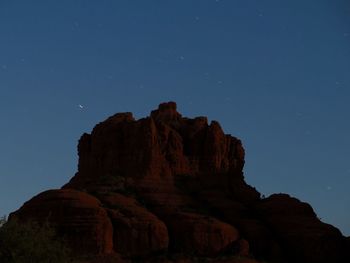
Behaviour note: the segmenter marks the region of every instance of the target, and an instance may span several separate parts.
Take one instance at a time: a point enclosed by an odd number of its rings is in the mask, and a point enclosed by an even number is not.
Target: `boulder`
[[[113,230],[111,221],[105,209],[101,206],[101,202],[94,197],[86,193],[70,189],[62,190],[48,190],[34,197],[28,201],[17,211],[11,214],[10,219],[15,217],[19,220],[35,220],[43,223],[47,221],[51,224],[66,238],[75,254],[107,254],[113,252]]]
[[[140,204],[136,199],[115,193],[100,196],[100,199],[107,208],[108,214],[113,226],[113,232],[114,250],[126,258],[144,258],[147,256],[164,251],[168,248],[169,237],[166,225],[153,214]]]
[[[175,214],[171,214],[165,221],[169,230],[169,234],[171,238],[170,249],[175,252],[189,253],[201,256],[207,256],[211,257],[216,256],[220,253],[224,252],[233,246],[233,245],[239,238],[238,230],[226,223],[220,221],[212,217],[187,212],[180,212]]]

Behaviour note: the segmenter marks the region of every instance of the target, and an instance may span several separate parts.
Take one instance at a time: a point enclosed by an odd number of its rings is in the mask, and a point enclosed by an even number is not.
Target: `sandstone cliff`
[[[110,258],[111,262],[135,261],[146,262],[196,262],[204,259],[210,262],[256,262],[260,260],[283,263],[296,262],[302,263],[345,262],[349,242],[335,227],[321,222],[316,216],[311,206],[285,194],[278,194],[262,199],[258,191],[245,183],[243,174],[244,160],[244,150],[240,140],[224,133],[217,121],[208,122],[206,117],[186,118],[179,113],[174,102],[160,104],[147,118],[135,120],[131,113],[119,113],[96,125],[91,134],[84,133],[78,143],[79,162],[77,174],[61,189],[46,191],[29,200],[17,211],[11,215],[23,220],[30,218],[50,221],[57,227],[58,231],[66,236],[76,254],[88,254]]]

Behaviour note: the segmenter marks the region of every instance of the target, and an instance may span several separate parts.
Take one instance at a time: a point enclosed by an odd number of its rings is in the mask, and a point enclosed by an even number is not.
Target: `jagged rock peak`
[[[151,113],[151,119],[152,117],[155,121],[170,122],[176,122],[180,120],[182,116],[181,114],[177,112],[177,105],[176,103],[171,101],[172,102],[168,102],[159,104],[159,106],[157,110],[153,110]]]
[[[107,119],[107,121],[119,123],[120,122],[127,121],[131,122],[129,121],[135,121],[135,120],[133,116],[132,112],[124,112],[122,113],[117,113]]]

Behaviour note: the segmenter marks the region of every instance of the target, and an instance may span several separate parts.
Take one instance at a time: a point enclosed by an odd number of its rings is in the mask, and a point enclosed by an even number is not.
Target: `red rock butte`
[[[263,199],[257,190],[245,183],[243,174],[244,160],[244,150],[240,140],[224,133],[219,123],[215,121],[208,122],[207,117],[185,118],[177,110],[176,102],[161,103],[157,110],[152,111],[149,117],[136,120],[131,113],[118,113],[96,125],[90,134],[81,135],[78,146],[79,163],[77,174],[61,189],[51,190],[41,193],[25,203],[20,209],[10,215],[10,220],[15,217],[21,220],[33,219],[40,221],[49,220],[67,240],[75,255],[90,255],[96,258],[106,258],[113,262],[200,262],[204,260],[211,262],[259,262],[264,260],[282,263],[326,263],[349,262],[349,239],[344,237],[338,229],[319,220],[310,205],[284,194],[275,194]]]

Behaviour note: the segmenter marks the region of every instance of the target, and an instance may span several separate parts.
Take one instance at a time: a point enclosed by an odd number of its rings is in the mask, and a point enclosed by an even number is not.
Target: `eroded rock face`
[[[55,226],[57,226],[58,232],[64,234],[73,250],[79,253],[104,254],[113,252],[113,230],[111,221],[107,214],[106,210],[102,208],[100,201],[94,197],[86,193],[70,189],[63,190],[52,190],[46,191],[34,197],[23,205],[19,210],[11,215],[11,217],[16,217],[21,220],[35,219],[44,222],[47,220]]]
[[[169,240],[167,228],[165,224],[133,198],[117,193],[113,193],[100,196],[101,200],[105,205],[113,226],[114,232],[113,238],[115,251],[122,254],[127,257],[136,258],[144,258],[156,252],[167,251]]]
[[[320,263],[333,262],[341,262],[345,257],[345,240],[338,229],[328,224],[321,222],[316,216],[312,208],[309,204],[301,202],[297,199],[285,194],[275,194],[263,200],[257,204],[257,211],[263,220],[281,242],[285,251],[290,259],[296,262]]]
[[[258,262],[248,257],[253,255],[258,259],[281,263],[303,263],[344,262],[346,247],[349,243],[336,228],[319,221],[311,206],[287,195],[279,194],[262,200],[254,188],[245,183],[243,174],[244,150],[240,140],[224,133],[217,121],[208,122],[206,117],[186,118],[179,113],[174,102],[160,104],[147,118],[135,120],[131,113],[119,113],[96,125],[90,134],[84,133],[78,143],[79,164],[77,174],[60,190],[53,190],[42,193],[26,203],[13,215],[21,219],[32,218],[42,221],[47,219],[56,225],[59,231],[67,236],[76,253],[94,253],[97,261],[102,258],[107,262],[137,260],[144,262],[199,262],[210,258],[210,262]]]
[[[241,143],[237,138],[224,134],[219,124],[215,120],[208,124],[205,116],[193,119],[183,118],[176,110],[176,104],[171,102],[159,105],[158,110],[152,111],[151,116],[137,121],[132,117],[131,113],[117,114],[109,118],[95,127],[90,135],[85,133],[81,138],[78,146],[79,160],[78,171],[76,175],[65,187],[79,189],[84,188],[91,189],[97,181],[110,176],[114,177],[118,176],[137,181],[138,186],[147,181],[151,181],[151,185],[158,181],[172,183],[174,178],[179,175],[184,175],[218,184],[222,188],[235,188],[236,184],[243,181],[244,150]],[[236,190],[238,197],[242,191],[250,192],[252,199],[259,199],[259,193],[243,184]]]
[[[186,212],[179,212],[170,215],[165,220],[169,230],[169,233],[172,239],[172,249],[176,252],[193,253],[200,256],[216,256],[221,252],[225,251],[239,239],[239,234],[237,229],[228,224],[211,217],[198,214]]]

